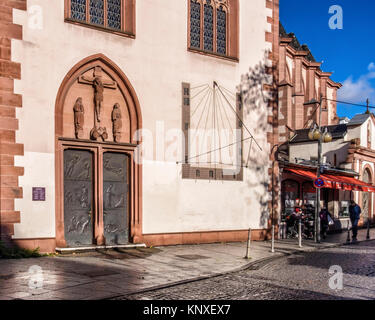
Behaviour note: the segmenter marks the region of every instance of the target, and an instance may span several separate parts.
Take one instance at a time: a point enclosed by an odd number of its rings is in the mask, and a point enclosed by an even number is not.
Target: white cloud
[[[371,101],[375,102],[375,89],[370,81],[375,78],[375,63],[371,62],[368,66],[368,73],[361,76],[357,79],[353,79],[353,76],[348,77],[343,83],[343,87],[338,91],[338,100],[349,102],[358,103],[365,103],[368,97]]]

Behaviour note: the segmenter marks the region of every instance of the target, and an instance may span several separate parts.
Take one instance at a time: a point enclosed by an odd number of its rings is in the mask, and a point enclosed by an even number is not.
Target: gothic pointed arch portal
[[[61,85],[57,96],[55,108],[55,123],[56,239],[57,248],[97,245],[118,245],[141,242],[142,234],[142,200],[142,167],[136,160],[138,146],[134,139],[135,132],[142,128],[140,105],[134,89],[121,69],[104,55],[98,53],[79,62],[68,72]]]

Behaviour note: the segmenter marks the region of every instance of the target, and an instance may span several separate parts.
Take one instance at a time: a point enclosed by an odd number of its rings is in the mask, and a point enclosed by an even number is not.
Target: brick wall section
[[[23,175],[25,169],[14,166],[14,157],[20,155],[24,154],[23,144],[16,144],[15,134],[18,129],[18,120],[16,117],[16,108],[22,107],[22,96],[14,93],[14,79],[21,79],[21,64],[11,61],[11,39],[22,40],[22,26],[13,24],[13,9],[27,10],[27,0],[0,0],[0,238],[3,240],[9,240],[14,233],[14,224],[20,222],[20,212],[15,211],[15,199],[22,198],[23,192],[18,183],[18,177]]]
[[[308,51],[296,51],[290,44],[293,38],[280,38],[279,55],[279,86],[282,93],[282,98],[285,99],[285,88],[288,84],[292,90],[288,96],[288,101],[282,103],[279,116],[294,130],[302,129],[310,125],[312,121],[319,123],[319,112],[314,112],[317,106],[305,106],[304,103],[313,99],[319,100],[322,93],[323,98],[327,98],[327,89],[332,88],[334,97],[337,95],[337,91],[342,85],[334,82],[330,79],[331,73],[324,72],[320,69],[321,63],[317,62],[312,62],[307,59]],[[336,103],[323,100],[322,107],[323,108],[321,125],[332,125],[338,123],[338,118],[336,114]],[[287,55],[294,64],[292,70],[289,70],[286,60]],[[303,70],[306,70],[306,82],[303,78]],[[281,135],[283,141],[288,135]],[[281,128],[285,123],[280,123]],[[318,83],[318,87],[316,87],[316,79]],[[290,106],[286,108],[285,103]]]
[[[272,32],[266,32],[266,41],[272,43],[272,50],[269,58],[272,62],[272,67],[269,71],[273,77],[272,85],[268,88],[271,97],[268,108],[269,112],[268,120],[272,130],[267,135],[267,139],[271,150],[270,159],[272,165],[269,170],[269,179],[270,183],[269,186],[270,198],[268,206],[270,214],[269,227],[270,229],[272,222],[272,212],[273,214],[274,224],[277,224],[278,210],[279,186],[279,170],[277,161],[274,161],[275,157],[275,149],[279,139],[278,134],[279,119],[278,102],[278,93],[279,65],[278,67],[279,59],[279,0],[266,0],[266,8],[272,9],[272,17],[267,17],[267,22],[271,24]],[[269,232],[266,237],[267,238],[271,237]]]

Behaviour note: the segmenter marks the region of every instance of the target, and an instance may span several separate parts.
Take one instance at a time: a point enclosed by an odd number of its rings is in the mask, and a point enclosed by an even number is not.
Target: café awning
[[[324,180],[325,185],[324,188],[337,189],[342,190],[355,191],[370,192],[375,193],[375,186],[372,185],[351,177],[340,175],[327,174],[323,174],[319,177]],[[285,168],[284,170],[291,173],[307,179],[313,181],[317,179],[316,173],[311,171],[300,169]]]

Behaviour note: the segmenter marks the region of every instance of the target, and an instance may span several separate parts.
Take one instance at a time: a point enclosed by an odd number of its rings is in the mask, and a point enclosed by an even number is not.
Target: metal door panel
[[[65,239],[69,247],[74,246],[92,245],[93,241],[93,156],[92,152],[85,150],[69,150],[64,150],[64,223]]]
[[[103,203],[104,235],[106,239],[106,244],[110,245],[121,244],[127,244],[129,236],[128,225],[128,191],[127,174],[128,157],[126,154],[107,152],[103,154]]]

